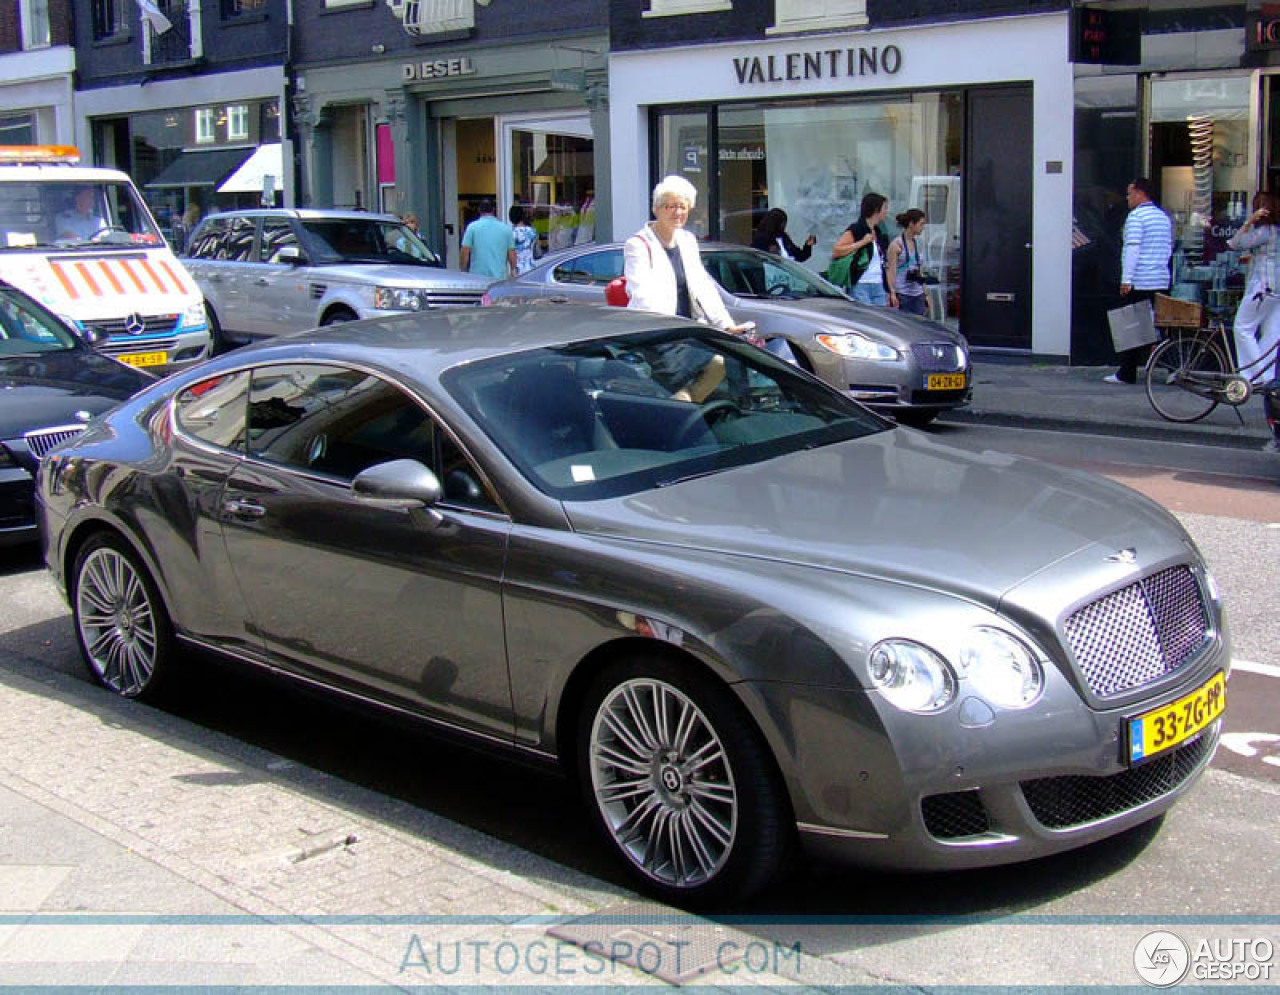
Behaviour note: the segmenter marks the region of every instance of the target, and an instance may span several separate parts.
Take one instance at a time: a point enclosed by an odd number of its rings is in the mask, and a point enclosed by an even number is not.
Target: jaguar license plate
[[[966,374],[937,374],[927,375],[925,381],[925,389],[930,390],[957,390],[964,389],[966,385]]]
[[[167,361],[167,352],[155,352],[132,354],[126,354],[115,356],[119,361],[135,367],[164,366]]]
[[[1129,759],[1131,764],[1139,763],[1179,745],[1191,738],[1211,724],[1225,710],[1226,688],[1225,674],[1218,672],[1199,688],[1173,702],[1128,720]]]

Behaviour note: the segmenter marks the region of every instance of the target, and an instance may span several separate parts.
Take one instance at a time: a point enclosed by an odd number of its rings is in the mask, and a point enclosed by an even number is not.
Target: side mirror
[[[400,459],[376,465],[363,471],[351,481],[352,495],[362,503],[390,509],[412,510],[432,506],[441,499],[443,492],[440,482],[432,471],[416,460]]]
[[[90,326],[71,325],[73,330],[88,346],[96,348],[109,337],[97,328]]]
[[[296,266],[304,264],[306,260],[300,248],[296,246],[284,246],[275,253],[275,260],[280,263]]]

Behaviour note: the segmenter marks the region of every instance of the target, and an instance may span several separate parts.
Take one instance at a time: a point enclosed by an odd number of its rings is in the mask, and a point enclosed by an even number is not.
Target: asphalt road
[[[1227,744],[1194,794],[1167,818],[1086,850],[1011,868],[929,876],[877,875],[847,868],[801,865],[789,883],[748,906],[723,911],[768,918],[749,927],[755,936],[783,944],[802,941],[823,963],[823,984],[848,981],[843,963],[874,964],[877,944],[900,957],[901,925],[888,932],[861,917],[1005,915],[1270,915],[1280,878],[1280,863],[1274,860],[1274,827],[1280,815],[1280,621],[1275,610],[1280,576],[1280,456],[972,426],[938,426],[930,434],[962,446],[1017,452],[1106,473],[1173,506],[1207,557],[1225,594],[1238,660],[1229,691]],[[395,723],[215,661],[194,660],[187,693],[167,708],[193,728],[217,731],[316,770],[391,796],[603,881],[620,885],[626,882],[589,830],[566,781],[438,741],[416,726]],[[3,649],[85,681],[67,613],[32,551],[0,552],[0,603],[5,605]],[[948,943],[946,925],[918,927],[920,943]],[[1016,938],[996,941],[985,955],[1018,959]]]

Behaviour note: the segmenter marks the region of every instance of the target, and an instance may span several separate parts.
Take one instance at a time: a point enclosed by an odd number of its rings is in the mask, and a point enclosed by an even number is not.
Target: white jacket
[[[677,291],[675,273],[664,247],[650,224],[646,224],[639,232],[627,239],[624,245],[624,272],[630,307],[670,315],[676,315]],[[676,229],[675,240],[682,260],[689,292],[693,317],[721,329],[732,327],[734,322],[724,305],[718,287],[702,265],[697,240],[693,234],[683,229]]]

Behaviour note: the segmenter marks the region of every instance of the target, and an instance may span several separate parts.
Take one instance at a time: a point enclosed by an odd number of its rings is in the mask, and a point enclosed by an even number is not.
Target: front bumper
[[[0,469],[0,548],[34,541],[38,535],[34,507],[34,482],[29,472],[20,465],[10,465]]]
[[[1099,709],[1088,706],[1060,672],[1046,673],[1046,691],[1040,703],[1024,711],[997,711],[993,722],[981,727],[965,726],[960,700],[938,715],[912,715],[890,707],[877,693],[771,684],[752,684],[754,702],[774,725],[771,739],[780,751],[802,845],[820,857],[894,870],[950,870],[998,865],[1047,856],[1110,837],[1162,814],[1190,789],[1213,757],[1221,731],[1220,718],[1196,737],[1137,766],[1128,766],[1121,734],[1127,718],[1178,699],[1228,667],[1229,649],[1219,640],[1171,686],[1122,707]]]

